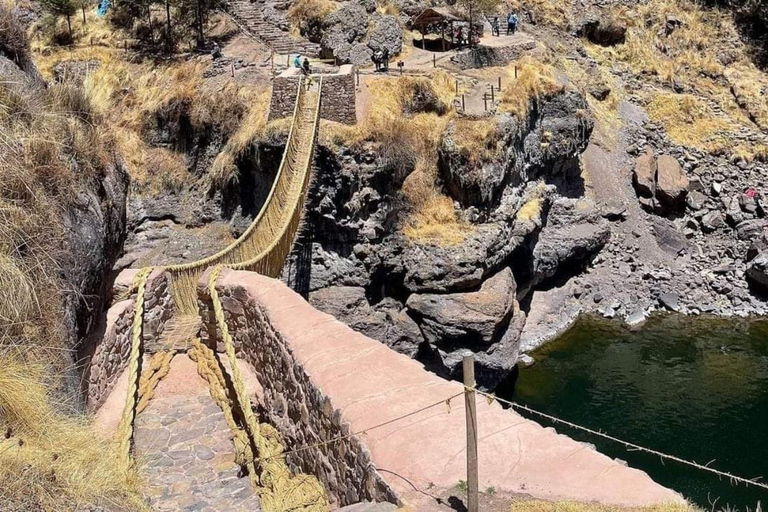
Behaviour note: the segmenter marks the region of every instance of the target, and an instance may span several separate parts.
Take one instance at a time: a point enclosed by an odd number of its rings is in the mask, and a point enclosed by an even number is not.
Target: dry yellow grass
[[[583,503],[567,501],[562,501],[552,502],[537,500],[515,500],[510,507],[510,512],[696,512],[700,509],[687,505],[672,504],[647,507],[620,507],[616,506],[602,505],[595,503]]]
[[[114,507],[123,510],[147,510],[139,489],[140,482],[137,471],[124,463],[112,443],[99,438],[83,417],[65,415],[53,409],[50,390],[43,384],[47,370],[43,366],[23,362],[6,351],[0,352],[0,416],[8,439],[0,438],[0,502],[10,510],[41,510],[54,512],[103,506]]]
[[[367,86],[370,97],[370,107],[365,118],[355,127],[332,126],[324,135],[324,140],[350,144],[371,141],[379,144],[381,158],[395,175],[395,179],[404,179],[402,193],[410,207],[410,212],[404,223],[403,231],[413,242],[449,245],[460,243],[469,231],[469,226],[457,217],[452,201],[441,193],[437,186],[437,149],[442,135],[454,114],[450,107],[454,96],[454,81],[446,72],[438,71],[428,78],[415,77],[382,78],[369,81]],[[406,113],[416,92],[422,93],[426,92],[435,98],[434,107],[444,114],[432,112]]]
[[[287,15],[294,31],[299,32],[301,28],[305,28],[310,24],[320,24],[329,15],[338,9],[338,4],[330,0],[295,0],[289,9]]]
[[[678,135],[677,141],[687,140],[698,148],[725,153],[735,160],[765,159],[767,151],[765,145],[746,146],[733,137],[744,127],[753,131],[768,126],[768,105],[761,93],[768,85],[768,76],[755,67],[741,42],[731,15],[716,8],[704,8],[689,0],[650,0],[630,6],[619,6],[610,11],[612,16],[625,22],[628,27],[626,44],[606,48],[586,43],[587,51],[607,68],[619,64],[642,80],[678,90],[682,88],[698,97],[700,105],[693,106],[688,99],[687,110],[670,120],[660,116],[669,112],[669,103],[682,105],[682,99],[670,100],[669,95],[659,98],[654,97],[660,92],[650,87],[645,94],[646,98],[654,107],[651,115],[654,121],[670,126]],[[685,119],[698,119],[699,126],[686,136],[682,129],[676,129],[678,120]],[[683,24],[666,37],[665,28],[668,14],[680,20]],[[723,113],[714,114],[706,103],[717,104]],[[726,65],[717,60],[716,56],[727,56]]]
[[[530,102],[546,94],[562,90],[563,86],[556,81],[554,67],[531,56],[526,56],[511,64],[507,69],[509,77],[505,82],[510,85],[504,88],[500,106],[502,110],[521,117],[527,114]],[[513,78],[516,66],[519,73],[517,79]]]
[[[499,156],[500,150],[498,146],[499,138],[499,134],[496,120],[490,117],[489,118],[473,119],[457,119],[454,124],[455,128],[453,134],[453,139],[460,152],[471,166],[477,166],[481,165],[485,162]]]
[[[567,27],[572,16],[569,6],[567,2],[548,0],[508,0],[506,3],[509,9],[518,12],[530,12],[535,19],[536,23],[552,26],[563,29]]]

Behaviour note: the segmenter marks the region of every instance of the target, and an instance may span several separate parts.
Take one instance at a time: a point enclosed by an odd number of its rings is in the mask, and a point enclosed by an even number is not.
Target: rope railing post
[[[465,403],[466,423],[467,445],[467,478],[468,512],[478,512],[479,489],[478,472],[477,433],[476,400],[474,389],[475,385],[474,368],[474,356],[470,355],[463,358],[463,378],[465,389]]]

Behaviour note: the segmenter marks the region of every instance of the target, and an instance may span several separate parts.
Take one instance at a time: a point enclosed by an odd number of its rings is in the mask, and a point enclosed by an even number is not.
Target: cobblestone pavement
[[[160,384],[148,408],[136,418],[135,440],[138,459],[144,463],[148,482],[146,490],[154,510],[161,511],[215,512],[228,511],[261,511],[260,504],[247,476],[238,478],[239,468],[234,462],[234,448],[230,431],[219,408],[209,396],[205,382],[196,374],[194,363],[185,355],[177,355],[171,365],[171,372]]]

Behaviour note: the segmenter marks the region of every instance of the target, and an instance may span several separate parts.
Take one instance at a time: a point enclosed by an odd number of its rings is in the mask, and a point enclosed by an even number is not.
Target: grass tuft
[[[116,448],[111,441],[101,440],[82,417],[67,416],[54,410],[50,391],[44,383],[46,372],[45,366],[26,363],[6,350],[0,353],[0,413],[5,431],[0,444],[0,501],[11,510],[42,510],[47,511],[72,510],[106,506],[128,510],[148,510],[138,489],[140,482],[137,471],[122,461]]]

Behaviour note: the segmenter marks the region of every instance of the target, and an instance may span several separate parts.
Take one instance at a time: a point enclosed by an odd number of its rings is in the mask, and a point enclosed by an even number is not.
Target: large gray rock
[[[507,325],[516,303],[516,284],[510,268],[506,268],[484,282],[478,291],[466,293],[440,294],[412,294],[406,304],[409,311],[416,319],[427,341],[435,346],[460,344],[465,347],[487,346],[493,343]]]
[[[746,277],[753,282],[762,287],[768,288],[768,251],[763,251],[750,261],[746,271]]]
[[[366,297],[364,288],[351,286],[333,286],[309,293],[309,302],[318,309],[332,315],[358,332],[377,340],[410,357],[415,357],[419,346],[423,339],[419,328],[396,301],[384,301],[375,308],[370,305]]]
[[[601,215],[595,204],[587,199],[558,198],[553,204],[548,215],[548,224],[541,232],[534,248],[532,266],[533,270],[532,284],[538,284],[556,275],[559,270],[584,262],[597,253],[610,239],[610,231],[608,223]]]
[[[653,197],[655,192],[656,160],[652,150],[649,148],[644,154],[637,157],[633,173],[633,183],[638,194],[645,197]]]
[[[683,202],[688,191],[689,181],[682,168],[676,159],[668,155],[661,155],[657,160],[657,173],[656,196],[665,205],[673,207],[678,206]]]
[[[453,123],[445,132],[438,150],[438,168],[449,195],[466,207],[475,206],[486,208],[496,207],[502,196],[512,188],[519,187],[529,181],[542,176],[558,179],[573,169],[578,169],[578,154],[586,148],[593,128],[593,119],[579,114],[588,108],[585,98],[579,93],[574,91],[563,91],[540,97],[529,111],[528,118],[520,119],[508,115],[499,117],[496,122],[497,152],[481,148],[462,148],[456,141],[456,131],[462,128],[460,124]],[[477,151],[489,153],[477,159]]]
[[[323,34],[321,40],[321,47],[335,56],[342,62],[346,63],[350,61],[353,49],[355,49],[355,59],[361,59],[361,49],[355,44],[362,41],[368,30],[368,15],[365,8],[357,3],[347,3],[340,9],[330,14],[323,22]]]
[[[402,52],[403,31],[395,17],[390,15],[384,15],[376,23],[369,36],[368,46],[372,51],[388,49],[390,56],[394,56]]]

